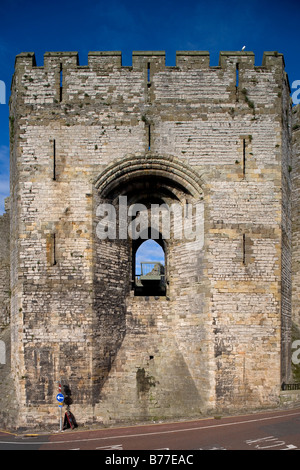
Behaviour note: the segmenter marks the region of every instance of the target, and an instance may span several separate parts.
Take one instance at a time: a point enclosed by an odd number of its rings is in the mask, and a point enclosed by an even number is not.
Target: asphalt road
[[[103,450],[103,458],[125,458],[121,456],[130,456],[130,451],[137,451],[148,450],[146,459],[152,458],[153,462],[145,462],[144,458],[141,462],[159,465],[168,463],[179,464],[195,463],[192,456],[198,454],[198,450],[300,450],[300,408],[291,410],[283,410],[231,417],[203,419],[199,420],[113,428],[84,431],[79,428],[73,431],[69,430],[61,433],[26,435],[17,435],[0,431],[0,450]],[[138,468],[138,462],[132,461],[117,461],[105,462],[107,464],[128,464],[134,468]],[[133,456],[138,456],[139,452],[132,452]],[[190,455],[190,462],[184,460]],[[169,455],[169,462],[165,461]],[[170,461],[174,457],[176,461]],[[183,450],[182,454],[177,452]]]

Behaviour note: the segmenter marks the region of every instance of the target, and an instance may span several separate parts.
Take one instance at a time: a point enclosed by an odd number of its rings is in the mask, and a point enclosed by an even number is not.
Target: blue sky
[[[165,264],[165,258],[163,250],[160,245],[153,240],[147,240],[142,244],[137,251],[136,256],[136,274],[140,274],[141,270],[140,263],[154,260],[163,264]]]
[[[276,50],[284,54],[287,71],[291,85],[294,80],[300,80],[299,25],[299,0],[272,1],[266,0],[237,1],[233,0],[222,1],[176,0],[138,0],[89,0],[81,1],[75,0],[53,1],[0,0],[0,79],[6,84],[6,104],[0,104],[0,215],[4,209],[4,198],[9,195],[9,153],[8,104],[15,57],[18,53],[30,51],[35,52],[38,65],[43,65],[43,56],[46,51],[78,51],[81,66],[87,64],[88,51],[101,50],[122,50],[122,65],[131,65],[131,55],[133,50],[166,50],[166,65],[175,65],[176,50],[206,50],[210,52],[211,65],[218,65],[219,51],[232,50],[240,50],[245,44],[246,50],[255,52],[257,65],[261,65],[263,52]]]

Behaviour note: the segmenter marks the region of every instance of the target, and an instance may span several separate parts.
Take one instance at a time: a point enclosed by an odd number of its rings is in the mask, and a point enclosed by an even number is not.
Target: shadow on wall
[[[101,391],[108,377],[114,361],[123,341],[126,331],[126,299],[130,285],[129,280],[129,246],[127,240],[120,240],[100,239],[95,236],[94,253],[94,261],[93,265],[94,273],[94,295],[93,338],[93,404],[98,403],[100,399]],[[95,204],[97,208],[101,200],[99,195],[95,195]]]

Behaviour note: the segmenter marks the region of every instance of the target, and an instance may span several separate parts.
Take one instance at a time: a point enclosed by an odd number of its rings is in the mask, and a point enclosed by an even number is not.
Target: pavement
[[[196,456],[200,450],[296,450],[300,449],[300,408],[284,410],[274,410],[235,416],[213,417],[196,420],[157,423],[138,425],[91,429],[78,428],[61,432],[33,432],[13,433],[5,431],[0,431],[0,450],[102,450],[103,454],[122,451],[126,453],[131,452],[133,456],[138,452],[150,452],[155,456],[158,452],[169,453],[178,455],[178,450],[184,453],[189,452]],[[188,462],[177,462],[177,464],[188,464]]]

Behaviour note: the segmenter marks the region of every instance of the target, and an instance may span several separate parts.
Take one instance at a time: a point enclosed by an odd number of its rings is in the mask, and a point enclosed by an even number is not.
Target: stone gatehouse
[[[10,220],[10,322],[1,305],[0,327],[11,334],[10,365],[4,378],[14,386],[15,426],[57,424],[57,383],[67,385],[72,392],[72,409],[79,423],[103,423],[193,417],[216,411],[253,409],[278,406],[282,382],[289,382],[291,374],[292,277],[292,243],[297,247],[297,220],[293,227],[293,179],[297,186],[297,128],[294,123],[296,154],[292,154],[292,109],[289,85],[282,53],[265,52],[261,66],[254,65],[254,53],[243,52],[220,52],[219,66],[210,66],[209,52],[177,52],[175,67],[166,66],[164,52],[133,52],[131,66],[123,66],[120,52],[90,52],[87,65],[80,65],[76,52],[51,52],[44,54],[44,65],[36,65],[34,53],[22,53],[16,57],[10,104],[11,171]],[[173,230],[165,238],[161,229],[163,216],[155,230],[150,223],[142,237],[131,237],[125,232],[135,216],[149,219],[153,204],[182,209],[182,221],[197,225],[199,236],[189,237]],[[147,237],[154,238],[164,251],[165,263],[157,279],[164,283],[159,290],[153,279],[146,290],[147,278],[138,287],[136,272],[136,252]],[[113,237],[99,237],[99,228],[104,219],[108,235],[112,225]],[[113,207],[114,218],[108,219],[100,209]],[[296,261],[293,274],[297,294],[298,276]],[[179,216],[173,214],[169,222],[172,229]],[[128,211],[129,207],[137,208],[135,215]],[[293,322],[299,323],[296,311]]]

